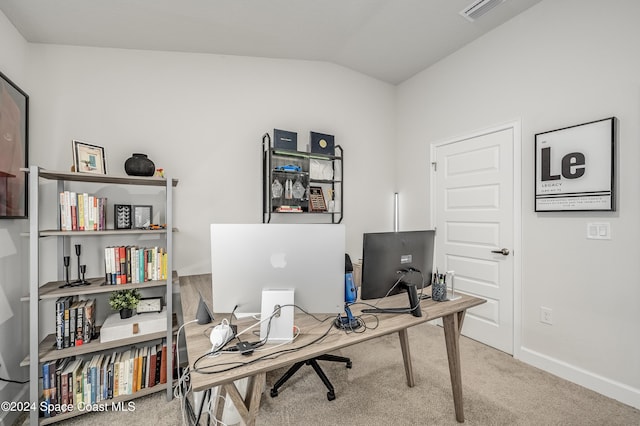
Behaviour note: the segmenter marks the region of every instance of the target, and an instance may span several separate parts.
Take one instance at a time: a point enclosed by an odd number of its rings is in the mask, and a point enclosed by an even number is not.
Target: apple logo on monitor
[[[281,268],[279,269],[285,268],[287,264],[286,257],[286,253],[282,252],[276,252],[271,255],[270,262],[271,260],[271,265],[275,268]]]

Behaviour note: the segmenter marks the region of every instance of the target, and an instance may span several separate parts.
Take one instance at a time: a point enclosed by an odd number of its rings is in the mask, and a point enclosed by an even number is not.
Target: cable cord
[[[391,313],[411,313],[420,306],[420,301],[429,297],[423,297],[424,290],[425,286],[424,274],[420,271],[416,269],[411,269],[405,272],[403,271],[397,271],[402,274],[398,280],[394,284],[390,289],[385,296],[380,299],[374,304],[369,304],[365,302],[358,302],[360,303],[373,308],[383,309]],[[390,295],[390,294],[403,280],[403,278],[410,272],[416,272],[420,274],[421,280],[422,285],[418,294],[418,300],[416,305],[405,308],[378,308],[378,304],[383,300]],[[409,285],[414,285],[410,280]]]
[[[0,381],[10,383],[20,384],[24,384],[29,383],[29,380],[24,381],[20,381],[9,379],[7,379],[0,377]]]
[[[176,334],[176,364],[178,369],[179,375],[178,379],[174,388],[174,397],[180,398],[181,404],[182,425],[189,425],[195,421],[195,416],[188,400],[187,396],[191,389],[189,367],[187,366],[180,374],[180,351],[179,347],[180,341],[180,333],[185,326],[191,323],[197,322],[197,320],[194,320],[187,322],[180,326]]]
[[[193,371],[196,371],[202,374],[214,374],[229,371],[244,366],[249,365],[261,360],[268,359],[274,359],[283,354],[286,353],[297,351],[323,340],[334,328],[333,323],[331,323],[330,327],[321,335],[312,341],[304,345],[298,347],[285,349],[260,356],[244,362],[237,361],[225,363],[221,363],[211,366],[198,367],[197,365],[202,362],[202,360],[210,356],[213,352],[208,352],[200,356],[193,364]],[[322,323],[335,317],[328,317],[324,319],[319,318],[296,305],[282,305],[280,308],[292,306]],[[257,344],[254,348],[264,345],[268,336],[268,331],[270,326],[271,320],[275,313],[275,310],[269,318],[267,332],[267,336]],[[208,370],[210,369],[223,366],[229,366],[229,367],[218,369],[212,371]]]

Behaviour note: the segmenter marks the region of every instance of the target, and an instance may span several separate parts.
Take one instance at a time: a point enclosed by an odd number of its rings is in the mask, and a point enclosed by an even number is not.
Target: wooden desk
[[[460,369],[459,336],[467,309],[485,303],[484,299],[463,295],[458,300],[445,302],[421,301],[422,317],[415,317],[409,314],[378,314],[379,326],[362,333],[346,333],[335,328],[320,342],[302,347],[326,333],[331,321],[320,323],[304,314],[296,315],[295,322],[302,332],[293,343],[275,348],[274,352],[286,348],[303,347],[296,351],[280,354],[277,358],[259,361],[224,372],[205,374],[193,371],[193,363],[212,348],[207,333],[212,324],[206,325],[190,324],[184,327],[191,375],[190,379],[193,391],[203,391],[220,385],[228,393],[246,425],[254,425],[258,411],[262,391],[261,387],[267,372],[365,341],[397,332],[399,336],[408,386],[414,386],[414,381],[407,328],[442,317],[456,417],[458,422],[464,422],[461,367]],[[194,318],[200,291],[205,299],[211,295],[211,274],[180,278],[182,303],[185,321]],[[270,352],[257,352],[249,356],[225,354],[215,358],[208,358],[197,364],[200,368],[209,367],[211,371],[223,369],[221,363],[245,363]],[[405,293],[382,300],[378,307],[401,307],[409,304]],[[249,377],[246,398],[242,397],[233,381]],[[351,309],[356,317],[366,306],[355,304]],[[224,318],[228,318],[228,314],[215,314],[214,325]],[[376,321],[365,313],[366,324],[373,325]],[[255,320],[237,322],[239,329]]]

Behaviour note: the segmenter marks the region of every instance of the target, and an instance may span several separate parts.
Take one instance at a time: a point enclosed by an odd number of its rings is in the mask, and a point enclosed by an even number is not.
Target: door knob
[[[501,254],[505,256],[509,255],[509,249],[505,248],[500,249],[502,250],[492,250],[491,253]]]

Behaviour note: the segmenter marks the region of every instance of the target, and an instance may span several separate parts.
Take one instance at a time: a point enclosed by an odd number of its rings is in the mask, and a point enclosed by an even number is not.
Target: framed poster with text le
[[[614,163],[616,118],[612,117],[591,122],[536,134],[535,139],[535,212],[554,211],[615,211],[614,174]]]

